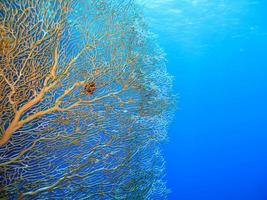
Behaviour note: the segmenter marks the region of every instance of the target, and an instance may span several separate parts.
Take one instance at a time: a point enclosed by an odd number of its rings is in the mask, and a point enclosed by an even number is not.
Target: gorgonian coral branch
[[[162,178],[164,163],[157,144],[166,137],[166,128],[171,117],[174,99],[171,93],[171,79],[165,69],[164,56],[151,38],[151,34],[147,32],[139,10],[133,1],[101,0],[74,1],[70,0],[19,0],[0,2],[0,117],[0,198],[38,199],[87,198],[102,199],[146,199],[165,198],[167,191]]]

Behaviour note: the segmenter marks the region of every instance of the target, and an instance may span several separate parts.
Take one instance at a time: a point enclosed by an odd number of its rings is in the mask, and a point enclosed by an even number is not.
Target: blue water
[[[158,34],[158,41],[167,53],[168,63],[168,70],[175,76],[174,87],[179,96],[178,109],[173,123],[170,128],[169,141],[164,147],[167,164],[167,177],[168,185],[172,192],[169,196],[169,200],[267,200],[267,194],[267,60],[267,0],[145,0],[145,11],[152,30]]]

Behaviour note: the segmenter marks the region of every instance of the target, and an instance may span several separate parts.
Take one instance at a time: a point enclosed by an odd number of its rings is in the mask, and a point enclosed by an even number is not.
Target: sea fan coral
[[[174,99],[171,93],[171,79],[165,69],[164,56],[147,31],[138,7],[132,1],[100,0],[75,1],[65,0],[13,0],[0,2],[0,89],[0,194],[0,198],[17,199],[165,199],[167,190],[162,179],[164,167],[164,162],[159,149],[159,144],[166,136],[166,128],[173,112]]]

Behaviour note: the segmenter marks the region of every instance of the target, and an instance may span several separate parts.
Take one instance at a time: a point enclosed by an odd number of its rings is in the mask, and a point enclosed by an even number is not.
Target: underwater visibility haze
[[[169,200],[267,200],[267,194],[267,103],[267,1],[263,0],[145,0],[139,3],[144,3],[146,15],[151,29],[158,34],[159,45],[166,51],[168,61],[167,66],[168,70],[175,78],[174,85],[175,91],[178,95],[178,109],[175,116],[175,122],[171,124],[167,143],[164,148],[167,170],[167,185],[171,192],[169,196]]]

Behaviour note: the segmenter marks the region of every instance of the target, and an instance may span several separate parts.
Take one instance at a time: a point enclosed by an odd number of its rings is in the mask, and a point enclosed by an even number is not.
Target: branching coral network
[[[159,145],[166,136],[166,130],[173,111],[174,98],[171,93],[171,78],[166,71],[163,52],[153,43],[152,35],[147,30],[140,11],[134,1],[74,0],[12,0],[0,2],[0,133],[0,198],[13,199],[143,199],[166,198],[167,190],[163,181],[164,161],[161,155]]]

